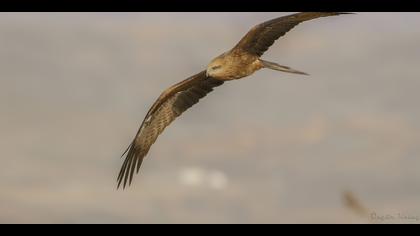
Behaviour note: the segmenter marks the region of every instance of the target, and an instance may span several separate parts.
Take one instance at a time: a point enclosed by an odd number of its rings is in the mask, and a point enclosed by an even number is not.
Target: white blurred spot
[[[214,189],[220,190],[226,188],[228,182],[227,178],[225,174],[221,172],[216,170],[217,171],[213,171],[208,174],[208,179],[210,187]]]
[[[218,170],[213,170],[209,171],[199,167],[189,167],[181,170],[179,174],[179,180],[182,185],[193,187],[206,187],[217,190],[221,190],[226,188],[228,183],[228,179],[226,175],[222,172]]]
[[[183,169],[180,173],[179,178],[181,184],[188,186],[198,186],[203,184],[205,176],[204,177],[205,174],[203,170],[202,169],[193,167]]]

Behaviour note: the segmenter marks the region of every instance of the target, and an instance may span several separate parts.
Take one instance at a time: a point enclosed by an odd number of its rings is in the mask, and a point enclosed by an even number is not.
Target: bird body
[[[122,183],[124,187],[131,184],[134,173],[138,172],[144,158],[157,138],[169,124],[189,108],[195,104],[202,98],[226,81],[237,80],[248,76],[263,68],[266,68],[283,72],[306,75],[306,73],[276,63],[263,60],[261,57],[268,48],[279,38],[284,35],[294,27],[302,22],[321,17],[339,15],[348,13],[326,12],[303,12],[277,18],[255,26],[243,37],[235,47],[212,60],[208,65],[206,69],[172,86],[163,92],[149,110],[142,124],[135,137],[123,155],[127,154],[118,176],[118,188]]]

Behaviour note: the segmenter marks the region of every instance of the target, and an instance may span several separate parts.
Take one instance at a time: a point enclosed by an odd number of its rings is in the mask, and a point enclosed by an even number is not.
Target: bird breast
[[[257,57],[245,54],[235,54],[231,53],[226,55],[223,59],[223,68],[214,75],[216,79],[219,79],[224,81],[241,79],[252,74],[263,67],[261,62],[259,61]]]

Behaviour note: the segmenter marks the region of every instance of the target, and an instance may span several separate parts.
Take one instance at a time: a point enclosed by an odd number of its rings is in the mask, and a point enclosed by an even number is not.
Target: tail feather
[[[289,67],[280,65],[276,63],[262,60],[260,59],[261,62],[265,69],[266,68],[289,73],[305,75],[310,75],[304,72],[293,69]]]

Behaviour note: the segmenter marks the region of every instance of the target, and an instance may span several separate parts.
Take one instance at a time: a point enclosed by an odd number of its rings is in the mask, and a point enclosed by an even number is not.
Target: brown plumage
[[[306,12],[281,17],[265,22],[254,27],[244,36],[234,48],[211,61],[206,70],[199,73],[165,90],[149,110],[136,136],[123,155],[127,154],[118,177],[118,187],[123,183],[124,188],[132,182],[134,172],[138,172],[144,158],[152,145],[163,131],[173,120],[208,94],[216,87],[221,85],[226,81],[239,79],[250,75],[262,68],[267,68],[290,73],[301,74],[307,74],[286,66],[282,66],[272,62],[265,61],[260,58],[269,47],[280,37],[284,35],[294,27],[302,22],[321,17],[332,16],[347,13],[325,12]]]

